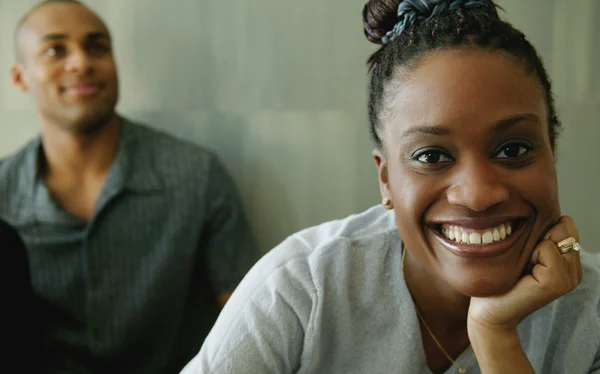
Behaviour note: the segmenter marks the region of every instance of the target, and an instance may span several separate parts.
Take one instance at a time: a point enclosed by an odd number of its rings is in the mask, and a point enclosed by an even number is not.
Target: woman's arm
[[[598,351],[592,368],[590,372],[590,374],[600,374],[600,351]]]
[[[512,331],[492,331],[482,327],[476,328],[470,326],[469,333],[471,343],[481,369],[482,373],[492,373],[496,374],[504,373],[508,374],[527,373],[535,373],[535,372],[522,347],[519,336],[516,330]]]
[[[560,221],[549,231],[535,249],[530,262],[532,266],[531,273],[522,277],[510,291],[503,295],[484,298],[471,298],[467,326],[472,346],[478,360],[482,373],[488,374],[505,373],[535,373],[521,345],[517,330],[518,324],[531,313],[570,292],[578,286],[582,279],[582,270],[579,252],[575,251],[564,254],[560,253],[556,243],[567,238],[572,237],[578,240],[577,228],[569,217],[562,217]]]
[[[224,308],[197,356],[190,361],[181,374],[237,374],[248,373],[283,374],[296,372],[300,366],[300,359],[303,349],[305,333],[314,299],[309,295],[313,283],[305,276],[306,272],[298,272],[287,266],[277,269],[270,275],[265,273],[264,263],[260,262],[240,284]]]

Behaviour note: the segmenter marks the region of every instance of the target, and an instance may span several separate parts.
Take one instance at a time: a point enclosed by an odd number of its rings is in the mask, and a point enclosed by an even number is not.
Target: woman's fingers
[[[580,256],[579,252],[574,250],[567,253],[561,254],[557,244],[566,239],[571,238],[578,242],[579,236],[577,228],[572,218],[568,216],[562,216],[557,224],[552,227],[545,235],[544,240],[541,244],[545,242],[549,245],[554,247],[554,254],[558,254],[569,277],[570,282],[573,286],[571,290],[575,288],[582,280],[582,270]],[[545,246],[538,246],[534,252],[531,261],[533,265],[537,264],[541,262],[539,249]],[[556,258],[556,256],[551,256],[553,252],[548,252],[545,257],[545,261],[551,261],[551,258]]]

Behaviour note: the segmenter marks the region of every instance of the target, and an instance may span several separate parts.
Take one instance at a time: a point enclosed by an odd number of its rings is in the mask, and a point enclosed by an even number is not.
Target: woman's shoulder
[[[581,283],[574,292],[575,294],[580,293],[584,293],[586,298],[589,297],[596,302],[597,311],[600,315],[600,252],[590,252],[582,250],[580,254],[582,264],[583,278]]]
[[[266,275],[283,267],[298,267],[311,268],[324,266],[331,261],[345,261],[354,257],[371,254],[375,255],[380,250],[387,251],[392,243],[398,245],[400,241],[396,227],[393,213],[378,205],[356,214],[343,218],[322,223],[300,231],[290,236],[261,258],[255,267],[260,268],[260,273]],[[369,248],[368,254],[363,250],[367,247]]]
[[[600,253],[580,251],[583,270],[583,280],[577,288],[536,312],[523,321],[520,332],[528,351],[528,356],[535,360],[535,367],[551,367],[558,372],[588,372],[590,367],[600,352]]]
[[[231,300],[233,305],[240,301],[238,307],[242,308],[248,298],[258,292],[273,292],[308,296],[313,299],[327,283],[332,284],[347,284],[346,280],[358,272],[363,273],[374,273],[366,270],[381,267],[393,260],[385,254],[391,250],[400,258],[400,241],[392,212],[376,205],[364,211],[344,218],[323,223],[300,231],[288,237],[276,247],[267,253],[250,269],[236,289]]]
[[[330,221],[303,230],[291,236],[293,237],[300,238],[313,248],[318,249],[328,245],[329,242],[339,239],[356,240],[383,234],[396,229],[395,221],[393,211],[387,210],[381,205],[376,205],[362,212],[348,216],[344,218]]]
[[[335,335],[320,336],[323,325],[331,326],[335,325],[344,326],[360,323],[365,331],[375,333],[385,326],[394,325],[401,313],[396,310],[397,297],[410,301],[409,291],[402,292],[403,282],[389,282],[389,276],[400,276],[386,271],[393,268],[400,272],[401,245],[393,213],[381,207],[372,207],[360,213],[311,227],[291,235],[259,260],[247,274],[235,290],[219,316],[200,353],[198,362],[209,367],[223,363],[233,354],[243,357],[260,346],[260,355],[247,357],[249,361],[263,354],[263,347],[272,345],[268,342],[298,339],[319,344],[329,340],[335,340]],[[276,347],[274,356],[283,355],[289,358],[300,359],[302,345],[285,345]],[[401,292],[383,292],[390,287],[398,287]],[[382,299],[380,295],[402,295]],[[299,363],[295,361],[289,365],[294,368]],[[264,365],[262,358],[258,365]],[[391,311],[384,314],[381,310]]]
[[[583,250],[580,253],[583,273],[583,277],[581,283],[574,290],[560,298],[548,306],[554,316],[578,315],[580,319],[584,320],[588,318],[594,322],[600,333],[600,253],[590,252]]]

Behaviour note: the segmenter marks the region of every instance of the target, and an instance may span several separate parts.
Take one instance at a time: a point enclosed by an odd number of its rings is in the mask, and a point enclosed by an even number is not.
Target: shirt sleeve
[[[261,257],[233,182],[218,159],[213,156],[210,161],[207,194],[206,198],[207,210],[206,224],[200,242],[200,249],[204,254],[204,259],[212,286],[217,294],[232,292],[255,262]]]
[[[600,346],[599,346],[595,356],[595,358],[589,373],[592,374],[600,374]],[[600,299],[595,310],[597,310],[598,322],[600,322]],[[599,269],[600,269],[600,256],[596,254],[595,259]]]
[[[596,355],[592,368],[591,368],[589,373],[592,374],[600,374],[600,350]]]
[[[244,279],[224,308],[197,356],[190,361],[181,373],[186,374],[241,374],[250,373],[273,374],[284,374],[297,372],[301,364],[301,359],[311,312],[314,308],[315,292],[307,272],[283,266],[270,274],[262,259]]]
[[[598,347],[598,352],[597,350],[596,355],[594,361],[590,370],[590,374],[600,374],[600,347]],[[600,302],[597,307],[599,318],[600,321]]]

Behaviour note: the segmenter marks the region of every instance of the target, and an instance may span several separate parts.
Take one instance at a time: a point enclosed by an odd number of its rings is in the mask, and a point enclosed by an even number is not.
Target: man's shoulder
[[[127,125],[136,138],[140,140],[144,147],[148,147],[152,152],[160,155],[164,155],[171,159],[184,158],[209,158],[214,157],[213,152],[202,146],[191,142],[191,141],[177,137],[164,131],[143,123],[131,121],[127,121]]]
[[[32,140],[16,151],[0,159],[0,217],[5,217],[10,212],[15,210],[15,205],[18,201],[17,196],[28,187],[26,177],[27,173],[34,173],[35,164],[32,159],[35,155],[36,150],[40,140],[36,138]]]
[[[139,122],[127,121],[127,130],[135,138],[137,145],[137,149],[142,149],[144,153],[151,161],[156,171],[164,178],[175,180],[186,179],[190,178],[195,179],[199,178],[204,179],[210,174],[210,169],[217,160],[216,154],[204,147],[187,140],[179,138],[164,131]]]
[[[23,167],[27,158],[31,153],[35,151],[35,147],[39,144],[39,140],[36,138],[31,140],[27,143],[17,150],[4,156],[5,157],[0,158],[0,175],[5,176],[9,173],[13,172],[18,171]],[[0,184],[4,181],[0,180]]]

